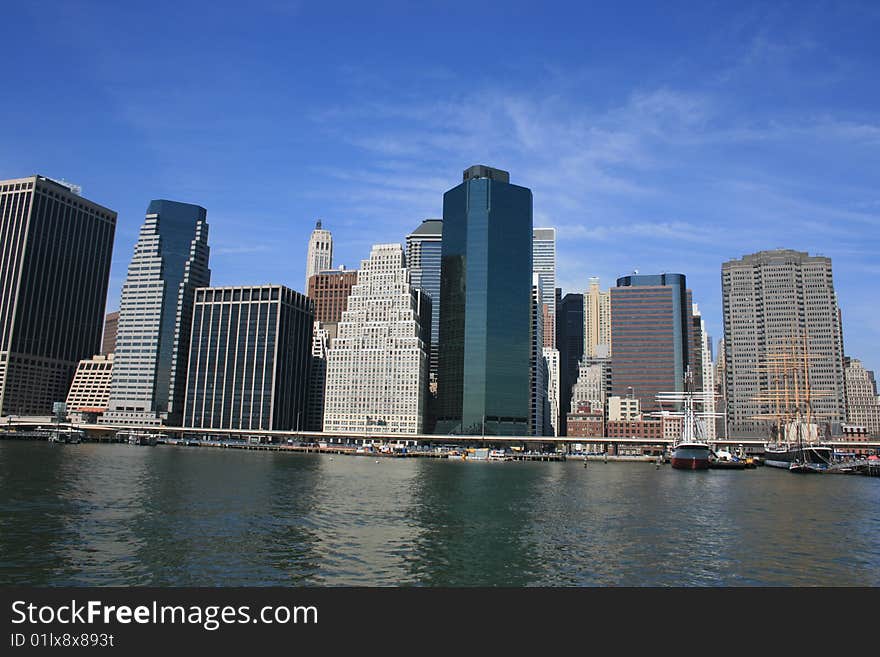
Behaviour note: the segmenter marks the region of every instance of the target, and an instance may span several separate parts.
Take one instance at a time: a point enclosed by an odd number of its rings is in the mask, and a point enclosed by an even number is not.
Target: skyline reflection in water
[[[3,440],[0,444],[0,583],[7,585],[190,586],[346,585],[385,586],[666,586],[763,585],[880,585],[880,479],[848,476],[801,477],[777,470],[682,472],[650,464],[590,463],[471,463],[419,458],[389,459],[160,446],[153,448],[118,445],[57,445]]]

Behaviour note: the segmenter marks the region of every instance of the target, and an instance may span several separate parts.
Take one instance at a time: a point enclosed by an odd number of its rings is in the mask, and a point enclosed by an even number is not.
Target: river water
[[[589,463],[457,462],[420,458],[401,459],[260,452],[226,449],[85,444],[59,445],[27,441],[0,441],[0,584],[108,586],[418,585],[423,586],[598,586],[880,585],[880,479],[855,476],[797,475],[770,468],[742,471],[684,472],[647,463]]]

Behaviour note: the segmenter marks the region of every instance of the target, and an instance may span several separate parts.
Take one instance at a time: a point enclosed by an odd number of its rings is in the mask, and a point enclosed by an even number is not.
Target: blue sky
[[[39,173],[80,183],[84,195],[119,212],[108,307],[114,310],[148,200],[167,197],[207,207],[214,284],[282,283],[301,290],[307,238],[318,217],[334,235],[336,263],[356,267],[374,242],[400,242],[423,218],[441,216],[443,192],[459,182],[463,168],[479,162],[511,171],[511,181],[533,189],[535,224],[558,227],[559,282],[566,292],[583,290],[589,276],[599,275],[604,288],[632,270],[684,272],[716,341],[721,335],[720,263],[765,248],[792,248],[833,257],[847,353],[880,370],[880,312],[877,301],[880,242],[880,4],[834,2],[562,3],[540,8],[535,2],[424,3],[313,3],[309,2],[80,2],[7,3],[0,24],[0,61],[5,72],[0,99],[0,178]]]

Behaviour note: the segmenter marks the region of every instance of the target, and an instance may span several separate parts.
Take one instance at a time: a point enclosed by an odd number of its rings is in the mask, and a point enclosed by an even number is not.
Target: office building
[[[611,302],[610,291],[600,291],[599,278],[591,276],[587,292],[583,295],[584,345],[584,354],[590,357],[604,357],[612,355],[611,310]]]
[[[309,279],[307,289],[307,296],[313,300],[316,320],[325,325],[331,324],[336,325],[341,319],[342,314],[346,308],[347,300],[352,288],[357,283],[357,270],[346,270],[343,266],[335,270],[321,271],[312,275]]]
[[[578,377],[579,363],[584,354],[584,298],[582,294],[569,293],[562,297],[560,288],[557,288],[557,303],[556,342],[560,360],[560,414],[561,418],[559,435],[567,435],[566,420],[568,413],[575,407],[572,403],[572,389]]]
[[[37,175],[0,181],[0,415],[51,415],[54,404],[65,400],[80,360],[99,353],[117,213],[80,196],[78,187]]]
[[[115,352],[116,339],[118,324],[119,312],[115,311],[106,315],[103,332],[101,354],[107,355]]]
[[[332,253],[333,249],[332,236],[330,231],[322,229],[322,222],[318,220],[315,228],[311,234],[308,246],[304,291],[308,292],[309,288],[309,281],[312,276],[320,272],[332,269]]]
[[[556,228],[534,228],[533,233],[533,271],[538,277],[542,300],[544,321],[543,346],[551,348],[556,347],[555,323],[556,319]]]
[[[876,383],[873,372],[864,368],[860,360],[852,358],[845,357],[845,371],[847,410],[847,424],[859,427],[864,427],[869,436],[880,437],[880,399],[877,395]]]
[[[474,166],[464,171],[462,183],[444,194],[439,353],[439,406],[436,433],[451,433],[505,435],[527,435],[529,431],[531,325],[530,298],[532,267],[532,195],[530,189],[510,184],[507,172],[483,166]]]
[[[546,314],[544,310],[546,306],[542,303],[539,274],[533,274],[532,297],[531,351],[529,360],[530,376],[530,434],[536,436],[545,435],[545,411],[547,404],[548,371],[543,356],[543,321]]]
[[[547,372],[547,403],[545,409],[545,428],[544,435],[555,436],[560,435],[561,418],[560,413],[560,361],[559,352],[556,348],[543,347],[543,355]]]
[[[318,432],[323,430],[324,405],[327,369],[327,360],[330,341],[330,333],[319,321],[315,321],[313,328],[311,350],[311,361],[310,376],[308,388],[308,400],[305,427],[306,431],[314,431]]]
[[[693,324],[691,358],[695,390],[704,393],[704,402],[696,410],[705,414],[700,419],[703,430],[703,437],[708,441],[714,441],[717,436],[717,421],[715,417],[717,401],[716,397],[714,365],[711,350],[711,339],[707,332],[705,323],[697,304],[692,304],[692,320]]]
[[[179,425],[182,420],[195,289],[210,285],[208,234],[205,207],[168,200],[153,200],[149,204],[122,290],[109,409],[100,420],[105,423],[129,425]]]
[[[641,408],[639,399],[634,397],[622,397],[614,395],[607,398],[607,421],[624,422],[636,420],[641,417]]]
[[[72,422],[81,423],[92,423],[105,412],[109,404],[110,388],[114,355],[112,353],[105,355],[96,355],[92,358],[80,360],[66,400],[66,406],[69,418]]]
[[[658,410],[655,397],[660,392],[685,390],[685,373],[690,363],[690,346],[692,327],[690,296],[686,286],[685,276],[681,274],[661,274],[657,275],[632,275],[619,278],[616,287],[610,289],[613,356],[612,393],[619,396],[633,396],[639,399],[644,411]]]
[[[279,284],[242,287],[209,287],[196,290],[188,361],[185,408],[183,427],[202,429],[301,430],[305,423],[314,316],[313,303],[304,295]]]
[[[407,267],[410,271],[411,283],[414,288],[423,290],[431,297],[432,305],[430,358],[429,359],[429,374],[432,391],[436,394],[439,357],[440,288],[441,272],[443,222],[439,219],[427,219],[406,238]]]
[[[427,294],[411,286],[403,249],[400,244],[378,244],[373,246],[369,259],[363,261],[338,329],[338,335],[328,353],[326,390],[324,408],[324,432],[354,433],[409,434],[423,433],[426,399],[428,392],[428,350],[430,343],[431,301]]]
[[[722,263],[722,270],[727,428],[731,436],[767,437],[777,421],[770,416],[780,413],[794,413],[793,402],[781,409],[772,397],[788,386],[790,400],[795,397],[791,371],[784,375],[779,372],[780,361],[806,350],[807,371],[811,397],[811,416],[821,424],[840,423],[846,421],[846,408],[842,326],[833,280],[831,259],[792,250],[780,249],[760,252]],[[802,372],[799,399],[804,399],[805,389]]]

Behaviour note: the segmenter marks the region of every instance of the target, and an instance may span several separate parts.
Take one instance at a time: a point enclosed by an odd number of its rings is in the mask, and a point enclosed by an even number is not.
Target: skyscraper
[[[149,204],[122,291],[109,408],[100,421],[115,424],[179,424],[182,419],[194,295],[196,288],[210,285],[208,234],[205,207],[167,200],[154,200]]]
[[[115,352],[115,347],[118,324],[119,312],[115,311],[106,315],[104,326],[101,351],[101,354],[105,355]]]
[[[440,292],[443,222],[439,219],[425,219],[420,226],[406,237],[407,266],[410,272],[412,286],[417,289],[422,289],[431,296],[432,304],[430,358],[429,361],[429,375],[432,386],[436,389],[439,356],[438,351],[440,311]]]
[[[584,297],[583,305],[584,331],[584,354],[589,357],[606,357],[612,355],[611,332],[611,301],[609,291],[601,291],[599,285],[599,278],[591,277],[589,283],[589,287]]]
[[[706,325],[698,308],[697,304],[692,304],[693,336],[692,363],[699,363],[699,376],[695,372],[694,381],[698,391],[705,393],[705,401],[700,410],[708,414],[714,414],[716,410],[716,400],[715,375],[711,349],[711,339],[706,330]],[[711,441],[716,438],[717,428],[716,418],[707,416],[703,418],[704,426],[704,436],[707,441]]]
[[[329,350],[330,336],[328,330],[318,321],[314,321],[311,348],[311,363],[308,390],[308,400],[305,424],[305,430],[319,432],[323,430],[324,407],[327,370],[327,361]]]
[[[610,289],[613,356],[612,381],[612,395],[624,397],[631,395],[639,400],[643,412],[656,409],[655,395],[659,392],[684,390],[684,376],[690,362],[690,341],[692,328],[691,309],[685,276],[681,274],[661,274],[657,275],[632,275],[619,278],[616,287]]]
[[[560,395],[559,399],[560,411],[559,435],[567,435],[566,422],[567,414],[574,408],[571,404],[571,397],[572,389],[578,377],[579,362],[584,357],[584,298],[582,294],[568,293],[557,304],[556,340],[560,361]]]
[[[543,347],[543,357],[546,364],[547,374],[547,407],[545,411],[545,435],[559,436],[561,419],[560,412],[560,362],[559,351],[554,348]]]
[[[548,368],[543,356],[543,320],[546,315],[546,307],[542,302],[539,274],[533,273],[531,310],[532,318],[530,337],[531,341],[531,351],[529,360],[530,376],[530,435],[541,436],[545,434],[545,412],[547,404],[548,384]]]
[[[772,363],[782,353],[800,350],[806,345],[808,378],[811,391],[811,413],[823,423],[845,422],[846,414],[842,327],[833,280],[831,259],[791,250],[769,250],[722,263],[722,277],[727,425],[730,435],[766,436],[774,422],[763,417],[781,410],[767,399],[777,393]]]
[[[209,429],[298,430],[305,427],[314,312],[312,302],[304,295],[279,284],[249,287],[209,287],[196,290],[188,361],[185,409],[182,426]]]
[[[373,246],[369,259],[363,261],[345,311],[339,324],[337,337],[328,353],[326,390],[324,409],[324,432],[336,432],[422,434],[427,392],[427,350],[430,343],[431,300],[429,296],[411,286],[403,249],[400,244],[378,244]]]
[[[528,434],[530,386],[530,316],[532,272],[532,195],[530,189],[510,184],[507,172],[483,166],[474,166],[464,171],[462,183],[444,194],[441,286],[439,379],[439,408],[436,433],[480,434],[484,426],[486,434],[505,435],[524,435]]]
[[[872,371],[866,370],[858,359],[846,357],[845,362],[846,393],[847,399],[847,423],[866,428],[869,435],[874,436],[880,436],[880,400],[877,396],[876,382]]]
[[[307,294],[314,302],[316,320],[324,324],[337,324],[340,320],[343,312],[346,308],[347,299],[357,280],[357,270],[348,270],[342,269],[323,271],[314,274],[308,279]]]
[[[330,231],[322,229],[322,222],[318,220],[315,228],[311,234],[308,246],[305,280],[303,291],[308,293],[309,287],[309,279],[315,274],[322,271],[331,269],[332,265],[332,236]]]
[[[65,400],[79,361],[99,353],[117,213],[80,196],[77,188],[37,175],[25,178],[0,181],[0,415],[50,415],[54,404]]]
[[[556,347],[555,323],[556,319],[556,299],[555,295],[556,283],[556,228],[534,228],[533,233],[533,272],[538,275],[542,301],[545,308],[543,312],[546,319],[544,323],[543,346],[550,347]]]

